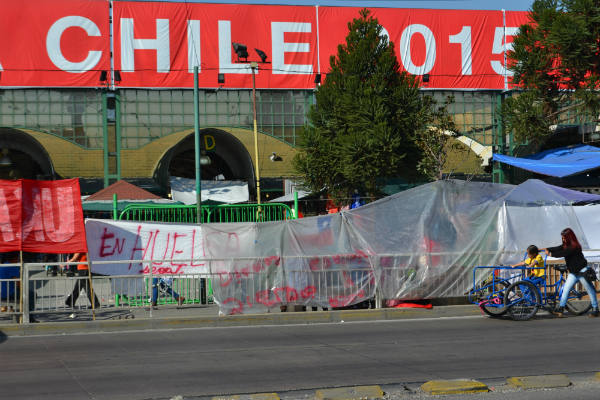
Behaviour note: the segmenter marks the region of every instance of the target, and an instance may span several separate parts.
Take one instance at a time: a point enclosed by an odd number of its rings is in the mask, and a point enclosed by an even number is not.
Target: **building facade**
[[[358,16],[359,9],[342,7],[296,7],[68,0],[23,0],[17,4],[0,0],[0,6],[6,11],[0,18],[0,37],[11,29],[28,43],[11,42],[0,49],[0,149],[13,161],[0,166],[0,178],[56,179],[81,177],[83,195],[93,193],[122,178],[146,189],[165,194],[171,176],[195,178],[194,137],[193,66],[200,68],[200,121],[201,149],[212,163],[202,168],[202,179],[247,180],[252,191],[256,187],[255,166],[260,170],[262,191],[283,191],[282,179],[289,178],[299,129],[307,123],[306,113],[314,101],[315,77],[327,73],[330,57],[347,34],[347,21]],[[477,172],[485,180],[504,181],[502,171],[493,171],[489,161],[495,148],[511,154],[515,145],[502,131],[497,112],[509,86],[503,56],[526,13],[484,11],[373,9],[386,34],[396,45],[403,70],[429,78],[422,92],[440,101],[450,94],[456,99],[451,110],[470,156],[452,155],[447,169],[457,174]],[[266,49],[270,64],[262,64],[256,76],[258,159],[254,145],[252,79],[246,61],[254,56],[234,54],[230,44],[235,40]],[[26,14],[32,26],[12,22]]]

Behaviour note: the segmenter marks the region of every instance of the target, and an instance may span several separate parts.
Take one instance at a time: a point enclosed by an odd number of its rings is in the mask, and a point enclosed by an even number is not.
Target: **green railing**
[[[222,205],[202,206],[202,218],[204,223],[254,222],[261,222],[278,221],[288,219],[294,219],[296,214],[287,204],[277,203],[259,204]],[[197,223],[197,210],[195,205],[137,205],[129,205],[120,213],[119,220],[164,222],[185,223]]]

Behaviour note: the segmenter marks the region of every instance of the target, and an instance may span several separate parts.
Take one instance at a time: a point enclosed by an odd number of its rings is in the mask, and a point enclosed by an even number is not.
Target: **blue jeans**
[[[173,289],[164,282],[161,279],[159,283],[159,278],[153,278],[152,303],[156,303],[157,302],[158,294],[158,287],[161,286],[159,287],[167,292],[167,293],[172,295],[176,300],[179,299],[179,294],[172,290]]]
[[[598,307],[596,292],[592,285],[582,276],[575,274],[569,273],[564,286],[563,287],[563,291],[559,305],[560,307],[564,307],[568,300],[569,294],[571,290],[575,285],[579,281],[583,286],[588,294],[590,298],[593,309]],[[590,267],[586,267],[578,273],[581,274],[586,271]]]

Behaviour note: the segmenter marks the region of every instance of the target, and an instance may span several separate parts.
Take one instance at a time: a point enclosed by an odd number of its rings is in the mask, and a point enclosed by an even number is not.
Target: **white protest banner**
[[[92,272],[108,275],[132,275],[149,273],[149,264],[131,263],[130,260],[170,260],[152,262],[152,274],[170,274],[205,273],[209,272],[208,264],[203,261],[178,261],[204,258],[204,251],[201,228],[199,225],[187,224],[101,220],[87,219],[85,224],[90,260],[94,262],[101,261],[117,261],[122,260],[128,262],[121,264],[92,264]]]

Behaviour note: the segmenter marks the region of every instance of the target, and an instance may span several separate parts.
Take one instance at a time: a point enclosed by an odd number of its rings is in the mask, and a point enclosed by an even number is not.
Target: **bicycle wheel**
[[[536,286],[530,282],[524,281],[518,281],[509,286],[505,293],[504,301],[504,305],[507,309],[508,314],[515,320],[522,321],[528,320],[534,316],[540,307],[541,299],[540,293]]]
[[[491,304],[504,304],[504,297],[505,291],[510,285],[505,281],[498,281],[494,286],[490,286],[488,290],[493,291],[493,294],[486,299],[479,303],[480,307],[485,314],[493,318],[498,318],[506,314],[508,308],[504,307],[498,307]]]
[[[587,313],[592,307],[590,299],[586,292],[583,294],[579,293],[573,288],[569,294],[569,299],[566,304],[565,308],[570,314],[576,316],[580,316]]]

